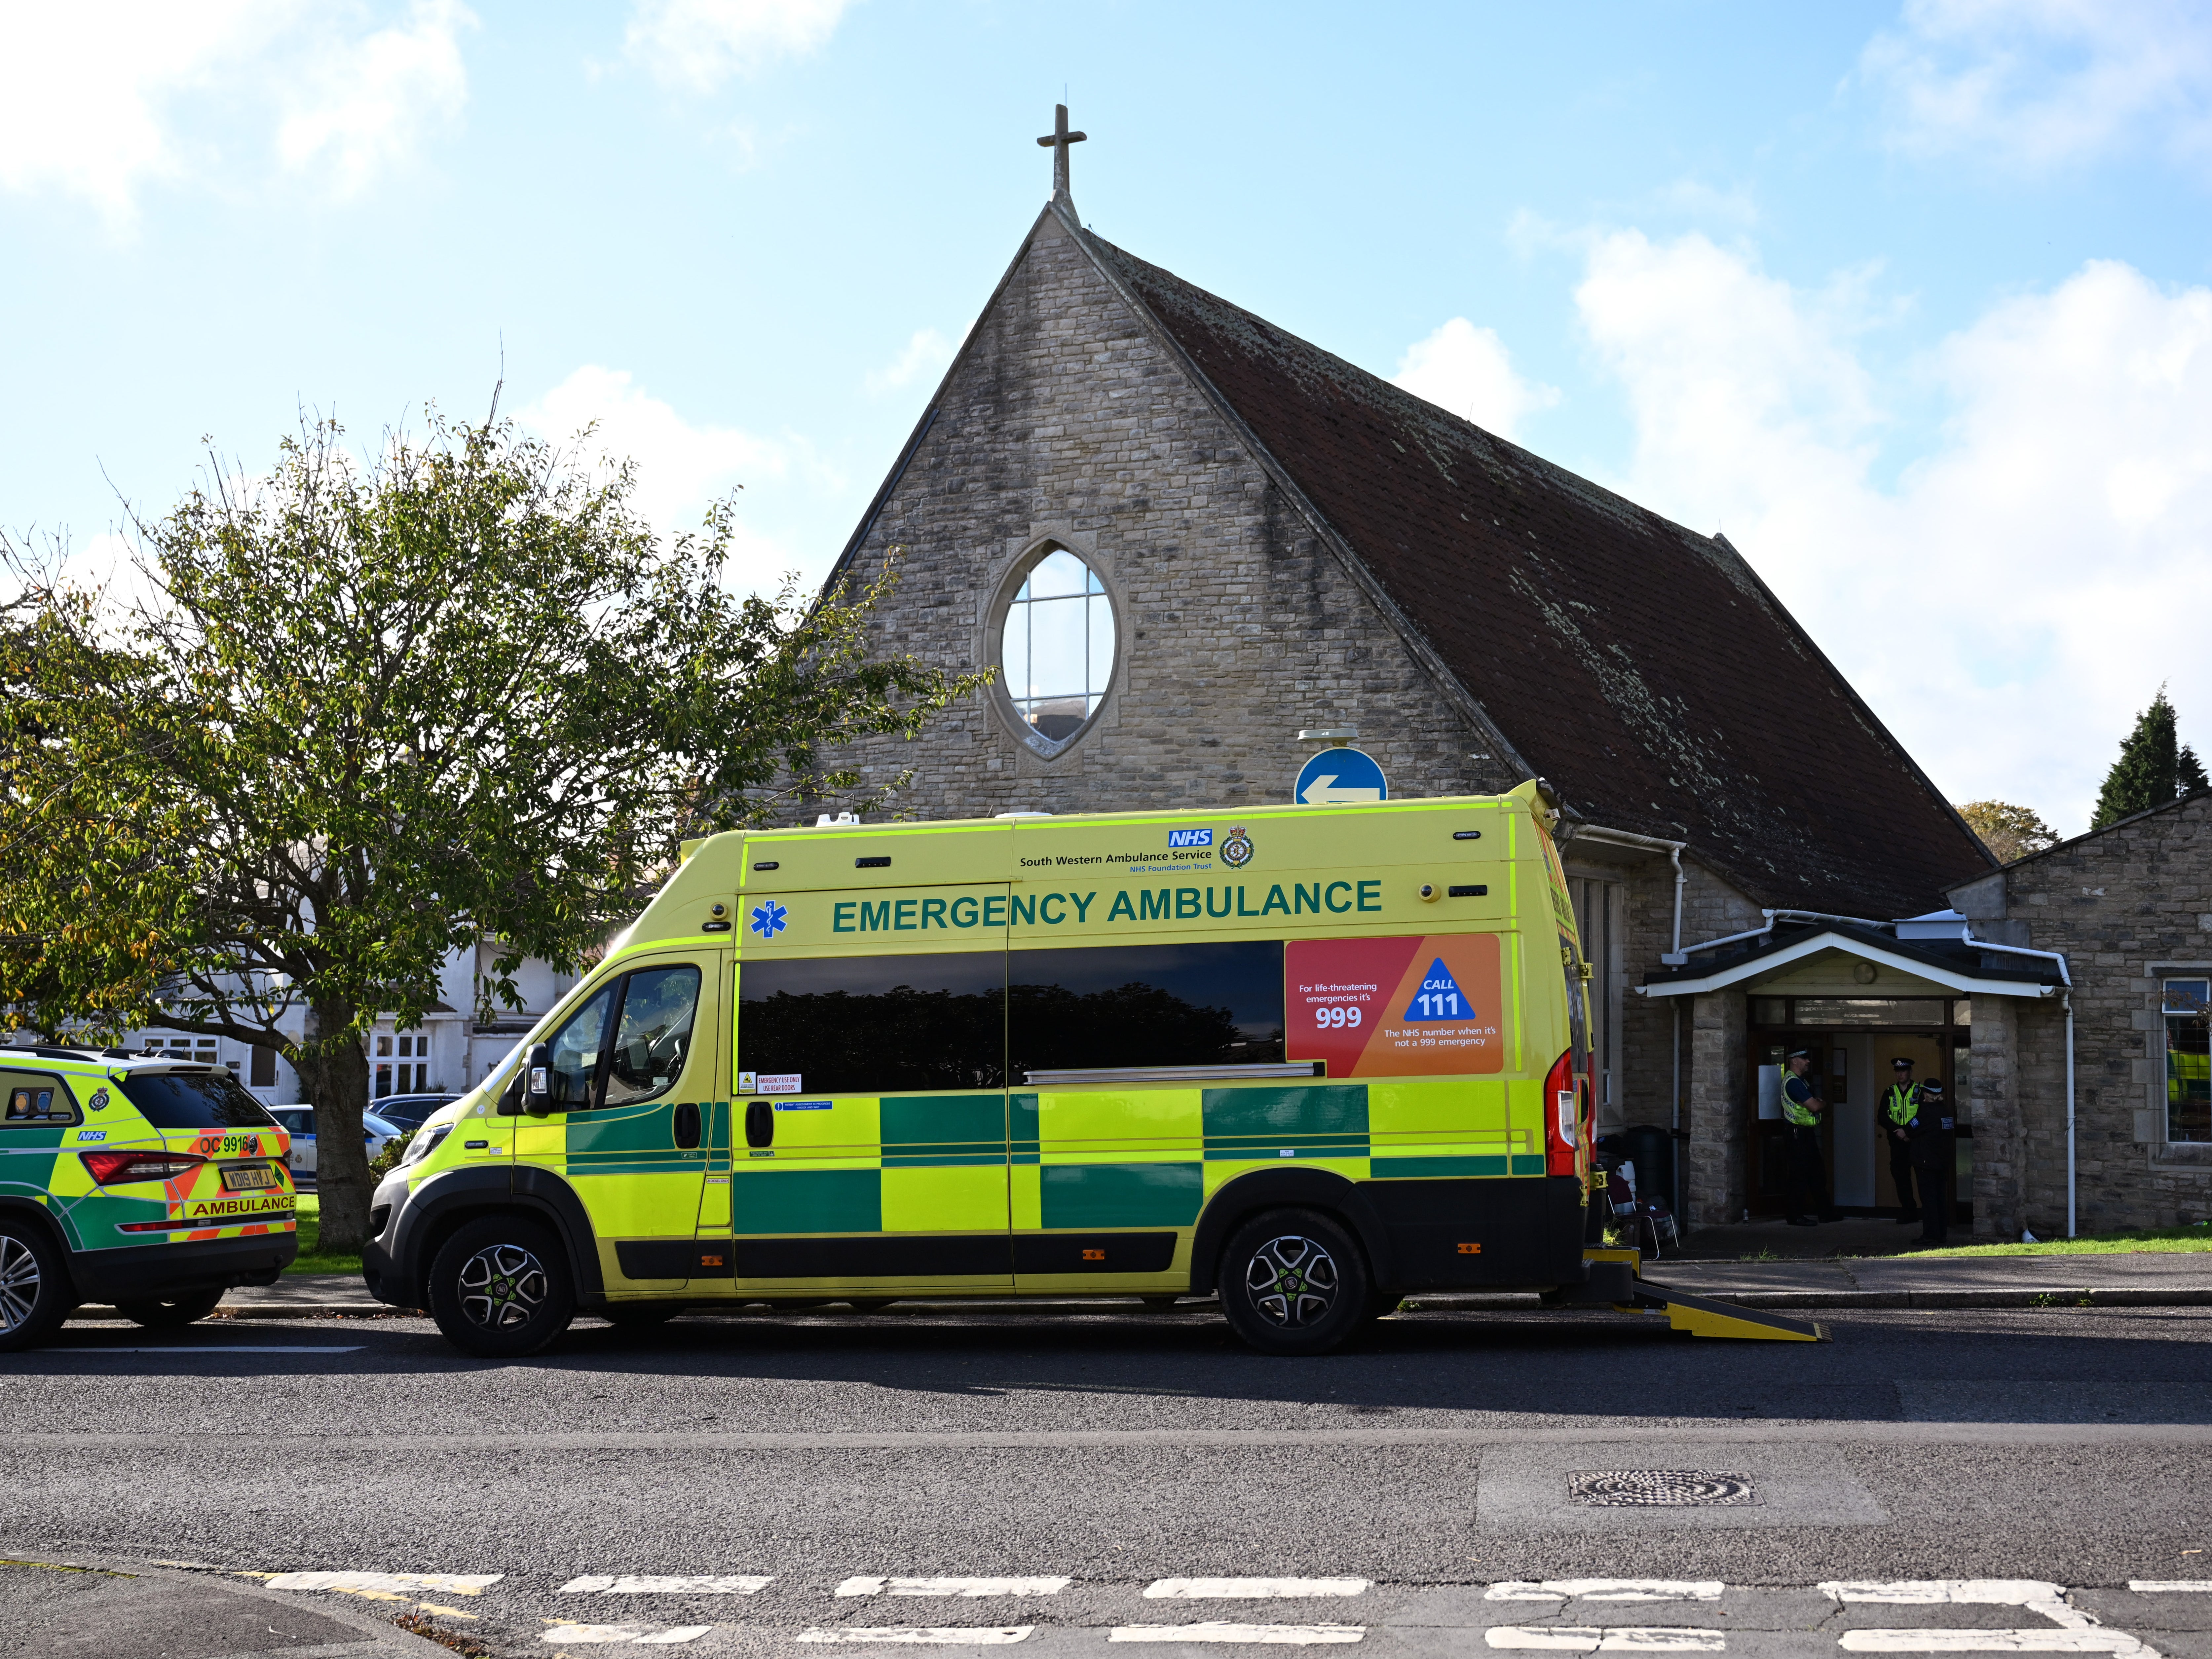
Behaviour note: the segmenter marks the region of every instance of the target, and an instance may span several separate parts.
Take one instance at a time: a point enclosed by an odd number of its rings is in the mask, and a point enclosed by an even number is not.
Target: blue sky
[[[741,483],[740,582],[824,569],[1049,189],[1042,132],[1063,90],[1089,140],[1073,153],[1078,208],[1109,239],[1699,530],[1725,529],[1954,800],[1998,794],[2078,831],[2120,732],[2164,681],[2200,750],[2212,739],[2212,8],[2109,0],[1935,0],[1915,4],[1233,5],[660,0],[597,5],[170,0],[91,9],[0,3],[0,285],[10,324],[0,335],[0,525],[67,531],[89,568],[114,557],[118,493],[156,511],[193,482],[202,435],[257,467],[301,406],[337,412],[365,441],[428,401],[476,413],[505,362],[507,408],[556,435],[598,418],[605,446],[636,457],[647,510],[673,526]]]

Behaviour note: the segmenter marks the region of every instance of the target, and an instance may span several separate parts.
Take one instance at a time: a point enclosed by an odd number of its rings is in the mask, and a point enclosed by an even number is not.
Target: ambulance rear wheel
[[[442,1334],[465,1352],[483,1358],[517,1358],[544,1350],[568,1328],[574,1314],[574,1286],[567,1258],[557,1239],[540,1224],[518,1217],[489,1216],[463,1224],[437,1251],[428,1278],[429,1309]]]
[[[59,1253],[36,1224],[0,1218],[0,1353],[34,1346],[50,1336],[71,1310],[72,1293]]]
[[[1336,1348],[1365,1322],[1374,1293],[1361,1247],[1341,1224],[1318,1212],[1289,1209],[1266,1212],[1238,1227],[1225,1248],[1218,1278],[1222,1308],[1234,1331],[1247,1345],[1263,1353],[1290,1356],[1321,1354]]]
[[[181,1328],[210,1315],[226,1293],[220,1288],[169,1298],[119,1300],[115,1305],[123,1316],[149,1329]]]

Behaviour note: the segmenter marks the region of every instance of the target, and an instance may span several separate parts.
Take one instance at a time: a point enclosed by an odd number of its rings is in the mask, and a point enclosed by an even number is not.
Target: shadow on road
[[[167,1374],[186,1364],[193,1375],[385,1376],[410,1390],[452,1377],[528,1370],[549,1394],[636,1380],[657,1388],[685,1382],[849,1389],[974,1402],[1090,1399],[1316,1408],[1339,1420],[1462,1413],[1626,1419],[2212,1423],[2201,1357],[2212,1310],[2102,1309],[2016,1314],[1855,1313],[1831,1321],[1831,1343],[1733,1343],[1677,1335],[1656,1317],[1497,1314],[1406,1315],[1382,1322],[1343,1352],[1313,1359],[1273,1359],[1249,1353],[1206,1310],[1065,1316],[790,1314],[689,1316],[651,1332],[620,1331],[585,1317],[548,1353],[511,1364],[459,1357],[425,1322],[380,1319],[219,1322],[168,1334],[80,1324],[52,1349],[0,1358],[0,1377]],[[194,1350],[189,1359],[123,1349]]]

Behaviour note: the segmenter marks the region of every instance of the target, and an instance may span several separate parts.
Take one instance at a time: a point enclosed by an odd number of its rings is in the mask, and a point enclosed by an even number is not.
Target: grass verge
[[[319,1249],[319,1195],[313,1193],[297,1194],[298,1255],[287,1273],[341,1273],[358,1275],[362,1269],[359,1254],[339,1253],[324,1254]]]
[[[2212,1253],[2212,1226],[2123,1231],[2027,1243],[2021,1242],[1945,1247],[1909,1252],[1912,1259],[2112,1255],[2141,1253]]]

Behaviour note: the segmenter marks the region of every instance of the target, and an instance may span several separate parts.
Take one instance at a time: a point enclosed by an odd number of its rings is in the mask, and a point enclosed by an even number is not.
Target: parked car
[[[313,1108],[306,1104],[273,1106],[268,1109],[290,1137],[291,1149],[288,1162],[296,1184],[303,1189],[313,1188],[316,1170],[316,1135]],[[374,1113],[363,1113],[363,1137],[367,1157],[372,1161],[406,1130]]]
[[[394,1095],[376,1100],[372,1108],[374,1115],[406,1131],[417,1130],[436,1109],[459,1097],[451,1093],[412,1093]]]

